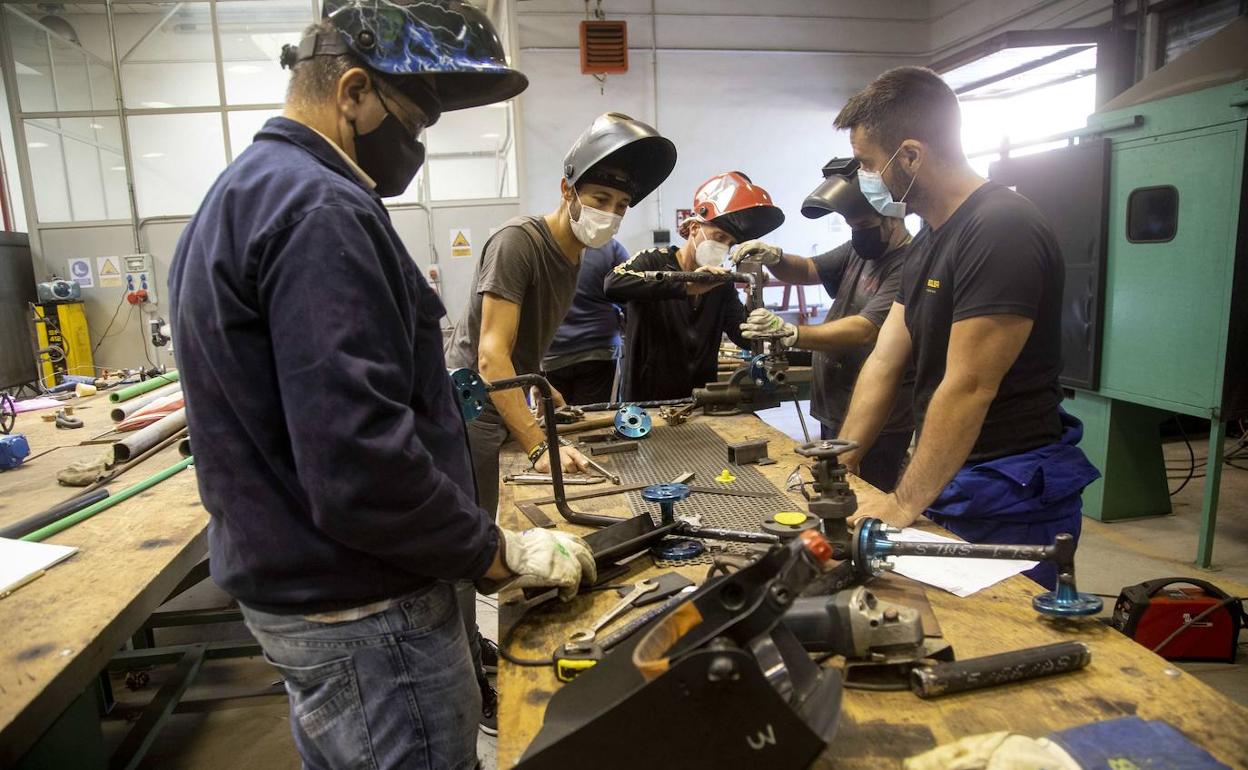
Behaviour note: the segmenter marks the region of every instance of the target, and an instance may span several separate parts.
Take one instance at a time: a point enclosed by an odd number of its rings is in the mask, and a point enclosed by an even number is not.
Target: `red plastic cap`
[[[832,546],[822,534],[814,530],[806,530],[799,535],[806,549],[821,563],[826,563],[831,559],[833,552]]]

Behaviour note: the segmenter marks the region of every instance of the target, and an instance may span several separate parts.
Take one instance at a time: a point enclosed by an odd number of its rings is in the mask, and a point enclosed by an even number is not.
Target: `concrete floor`
[[[1108,524],[1085,519],[1077,560],[1080,590],[1106,595],[1109,608],[1122,588],[1147,579],[1165,576],[1200,576],[1237,596],[1248,596],[1248,472],[1227,467],[1223,476],[1214,572],[1194,567],[1203,480],[1196,479],[1174,497],[1174,515]],[[216,770],[220,768],[279,770],[300,767],[289,732],[286,700],[276,673],[260,659],[208,662],[155,743],[141,767],[177,770]],[[105,724],[106,738],[118,742],[139,709],[156,691],[168,667],[153,669],[150,682],[139,691],[128,691],[119,677],[113,681],[119,704]],[[1239,664],[1180,664],[1183,669],[1242,704],[1248,705],[1248,660]],[[245,638],[245,629],[237,624],[191,629],[169,629],[160,635],[157,643],[174,644],[190,641]],[[223,606],[227,598],[212,585],[200,585],[171,604],[171,608]],[[772,424],[799,440],[802,434],[793,406],[788,406],[762,415]],[[492,637],[497,633],[497,616],[490,600],[479,601],[479,619],[483,632]],[[477,746],[485,769],[495,767],[494,740],[481,735]],[[1186,468],[1186,448],[1180,443],[1166,446],[1167,460]]]

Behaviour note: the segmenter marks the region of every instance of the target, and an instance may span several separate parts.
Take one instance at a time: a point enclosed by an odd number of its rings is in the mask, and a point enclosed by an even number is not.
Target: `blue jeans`
[[[265,657],[282,675],[289,698],[292,732],[304,767],[314,770],[347,768],[464,769],[477,767],[476,738],[482,702],[452,584],[438,583],[404,598],[395,607],[359,620],[328,624],[309,621],[294,615],[275,615],[242,606],[246,623],[264,650]]]

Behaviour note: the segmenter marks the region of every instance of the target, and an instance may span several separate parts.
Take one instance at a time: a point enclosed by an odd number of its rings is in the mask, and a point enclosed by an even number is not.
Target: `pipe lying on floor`
[[[110,416],[114,422],[122,422],[135,412],[149,405],[159,399],[177,392],[182,388],[181,383],[171,383],[146,394],[129,400],[111,409]]]
[[[186,427],[186,412],[184,407],[113,445],[114,457],[117,462],[126,462],[163,440]]]
[[[79,523],[164,481],[193,464],[193,458],[185,458],[176,464],[120,492],[22,537],[21,540],[32,542],[41,541]]]
[[[110,394],[109,401],[113,403],[121,403],[145,394],[169,384],[178,382],[180,378],[179,372],[174,371],[131,386]]]
[[[102,488],[77,496],[61,502],[45,510],[0,529],[0,537],[12,539],[20,538],[72,513],[79,511],[108,497],[110,492],[106,489]]]
[[[183,458],[192,456],[192,451],[189,436],[180,440],[178,444],[178,452]]]

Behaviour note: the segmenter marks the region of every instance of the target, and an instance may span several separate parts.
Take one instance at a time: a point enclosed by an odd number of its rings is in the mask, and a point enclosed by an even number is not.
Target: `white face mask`
[[[711,239],[706,238],[695,248],[695,260],[699,266],[721,266],[729,253],[730,246]]]
[[[917,171],[912,178],[909,186],[899,202],[894,200],[883,179],[883,173],[896,157],[900,150],[900,145],[880,172],[871,172],[860,168],[857,173],[859,187],[863,195],[877,212],[884,217],[905,218],[907,211],[907,206],[904,202],[917,178]]]
[[[581,204],[579,218],[571,219],[570,224],[575,237],[583,244],[590,248],[599,248],[607,244],[617,233],[622,223],[622,216],[600,210]]]

